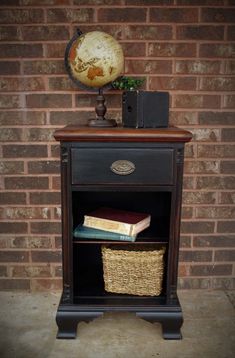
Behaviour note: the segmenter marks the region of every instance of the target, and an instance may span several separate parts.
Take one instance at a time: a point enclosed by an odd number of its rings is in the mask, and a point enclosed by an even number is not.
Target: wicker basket
[[[143,296],[156,296],[160,295],[162,288],[163,271],[164,265],[163,256],[165,251],[165,247],[160,249],[153,245],[141,245],[135,246],[126,244],[128,245],[114,245],[102,246],[103,273],[104,275],[105,290],[109,292],[116,293],[129,294]]]

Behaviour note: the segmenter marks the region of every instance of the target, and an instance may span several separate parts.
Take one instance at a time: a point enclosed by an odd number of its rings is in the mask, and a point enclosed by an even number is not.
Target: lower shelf
[[[175,303],[168,304],[161,302],[162,297],[154,298],[141,298],[134,301],[119,299],[114,298],[109,301],[107,297],[103,302],[96,298],[91,299],[87,298],[81,298],[76,297],[74,301],[79,303],[75,304],[66,304],[60,303],[57,311],[56,320],[58,327],[58,331],[57,338],[64,339],[69,339],[76,338],[77,330],[77,324],[81,321],[85,321],[87,322],[96,318],[102,315],[106,312],[112,311],[117,312],[134,312],[139,317],[151,322],[160,322],[162,326],[163,339],[180,339],[182,338],[180,329],[183,323],[183,319],[182,310],[178,298],[173,302]]]

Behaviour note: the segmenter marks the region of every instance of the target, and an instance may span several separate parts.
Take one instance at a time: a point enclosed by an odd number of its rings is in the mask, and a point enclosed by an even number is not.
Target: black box
[[[169,117],[169,92],[145,91],[124,91],[122,98],[122,119],[124,127],[141,128],[149,128],[168,127]]]

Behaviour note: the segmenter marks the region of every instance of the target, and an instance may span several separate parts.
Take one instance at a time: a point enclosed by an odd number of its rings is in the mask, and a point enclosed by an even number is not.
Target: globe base
[[[91,127],[115,127],[117,126],[117,122],[113,119],[90,119],[88,125]]]

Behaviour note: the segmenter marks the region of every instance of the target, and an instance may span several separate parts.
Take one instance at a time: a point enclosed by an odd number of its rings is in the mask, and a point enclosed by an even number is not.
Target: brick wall
[[[235,194],[234,160],[235,152],[234,140],[235,136],[235,80],[234,76],[235,64],[235,0],[227,0],[66,0],[1,0],[0,5],[0,89],[1,155],[3,159],[0,165],[0,196],[1,200],[0,217],[0,259],[0,289],[20,289],[43,290],[60,288],[61,282],[60,189],[58,144],[53,140],[53,133],[56,129],[69,123],[85,123],[93,111],[95,97],[90,93],[82,92],[72,84],[65,72],[63,58],[65,46],[78,25],[84,31],[100,29],[111,34],[122,43],[126,56],[125,72],[133,76],[146,77],[146,89],[169,91],[171,96],[171,123],[193,131],[193,140],[186,149],[179,288],[234,288]],[[113,91],[106,95],[110,115],[120,120],[120,93]]]

